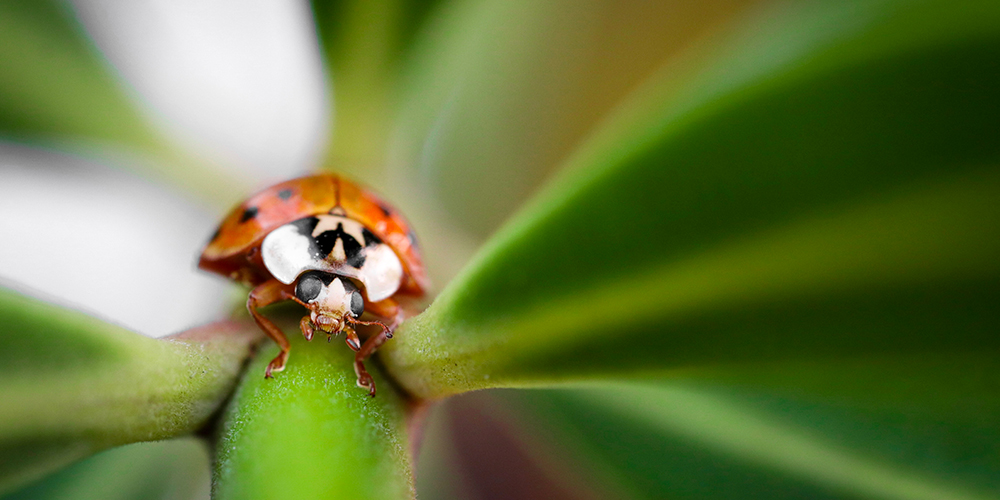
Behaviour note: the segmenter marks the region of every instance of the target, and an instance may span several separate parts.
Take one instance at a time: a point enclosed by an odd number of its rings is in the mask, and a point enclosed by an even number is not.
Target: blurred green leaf
[[[541,183],[584,137],[624,96],[662,64],[736,14],[755,0],[716,0],[696,2],[655,2],[600,0],[491,0],[449,2],[435,12],[414,42],[412,60],[408,61],[393,144],[392,175],[405,178],[398,191],[419,189],[421,195],[441,204],[446,216],[480,238],[488,237]]]
[[[435,284],[446,284],[461,270],[484,240],[528,197],[582,139],[633,88],[661,64],[744,9],[743,5],[758,0],[709,0],[698,2],[658,2],[598,0],[561,0],[542,2],[527,0],[457,0],[430,10],[412,41],[396,85],[396,104],[385,175],[373,183],[407,215],[421,239],[426,264]]]
[[[263,376],[266,365],[279,352],[274,345],[259,354],[250,366],[225,416],[217,451],[212,497],[219,500],[243,499],[328,498],[398,499],[414,497],[409,442],[406,433],[404,403],[388,380],[383,379],[370,361],[367,366],[375,379],[378,392],[374,399],[358,387],[352,366],[353,354],[340,337],[331,344],[319,339],[306,343],[296,327],[286,329],[293,348],[286,369],[267,380]]]
[[[328,151],[328,166],[342,172],[348,172],[367,181],[375,179],[381,170],[388,132],[390,113],[396,98],[396,79],[411,40],[427,15],[438,4],[439,0],[311,0],[316,26],[332,82],[331,119],[332,145]]]
[[[193,438],[184,438],[170,441],[134,444],[107,450],[73,465],[21,490],[3,497],[4,500],[56,500],[70,498],[80,500],[191,500],[209,497],[209,463],[208,450],[200,440]]]
[[[985,2],[813,2],[763,11],[717,52],[716,62],[688,78],[680,90],[669,74],[653,83],[568,164],[568,172],[505,227],[424,314],[410,321],[382,351],[382,360],[408,390],[426,398],[486,387],[538,385],[615,373],[692,370],[770,363],[922,354],[996,353],[1000,348],[997,305],[1000,295],[1000,140],[1000,4]]]
[[[673,382],[669,383],[607,384],[587,389],[505,392],[499,400],[525,414],[552,446],[558,446],[589,476],[628,488],[632,498],[779,498],[966,499],[999,498],[1000,484],[1000,433],[996,431],[997,405],[970,418],[959,409],[947,415],[932,415],[903,406],[846,404],[836,398],[797,397],[786,391],[760,391],[745,384],[741,387]],[[940,398],[941,383],[926,389],[915,383],[908,392],[921,391],[926,400]],[[874,385],[885,385],[881,378],[868,379]],[[977,394],[993,399],[986,390]],[[862,370],[865,376],[873,375],[872,370]]]
[[[69,141],[84,139],[119,143],[136,148],[158,151],[164,147],[158,136],[135,106],[118,79],[109,71],[110,67],[86,37],[67,4],[51,0],[10,0],[0,3],[0,133],[20,139],[43,139]]]
[[[0,408],[0,490],[8,490],[101,449],[132,442],[164,439],[200,429],[231,391],[252,343],[262,335],[256,326],[248,323],[223,322],[188,331],[181,335],[160,340],[147,338],[85,315],[28,298],[10,290],[0,289],[0,335],[4,347],[0,352],[0,379],[4,401]]]

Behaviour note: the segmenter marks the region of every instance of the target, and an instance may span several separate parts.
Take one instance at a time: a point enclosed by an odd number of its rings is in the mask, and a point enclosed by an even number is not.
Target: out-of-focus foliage
[[[71,10],[64,4],[49,0],[8,0],[0,4],[0,128],[5,136],[36,140],[77,141],[84,139],[119,143],[124,146],[162,151],[163,144],[127,94],[121,83],[111,74],[74,19]]]
[[[592,482],[617,486],[621,496],[635,498],[809,498],[978,499],[995,498],[1000,470],[994,454],[1000,447],[1000,435],[993,424],[1000,413],[995,403],[975,404],[976,397],[996,400],[981,385],[961,382],[950,388],[941,383],[920,385],[933,377],[914,377],[911,371],[894,369],[882,363],[858,363],[853,373],[838,372],[847,386],[859,383],[874,387],[868,393],[896,392],[905,378],[912,377],[911,398],[891,397],[858,400],[856,391],[842,390],[843,397],[792,390],[763,390],[748,380],[726,385],[679,381],[600,385],[590,389],[502,392],[498,402],[509,408],[517,408],[523,420],[532,422],[542,442],[524,444],[566,451],[567,466]],[[960,371],[989,377],[980,367]],[[935,403],[957,403],[947,409]]]
[[[108,446],[185,434],[203,427],[225,397],[232,396],[213,426],[214,497],[227,499],[296,497],[405,498],[415,495],[410,442],[419,440],[419,398],[431,400],[487,387],[547,387],[483,397],[484,432],[467,423],[477,412],[446,405],[432,426],[426,497],[820,498],[995,499],[1000,471],[998,374],[1000,266],[1000,4],[986,1],[801,1],[713,0],[709,2],[314,0],[315,28],[330,73],[332,134],[326,166],[373,184],[413,219],[439,286],[463,269],[424,313],[408,322],[368,365],[379,385],[377,399],[357,388],[347,347],[301,340],[293,325],[286,329],[294,344],[288,368],[269,381],[261,373],[277,349],[268,343],[233,385],[257,328],[228,322],[201,331],[207,338],[156,341],[8,292],[0,294],[4,403],[0,408],[3,484],[10,488]],[[165,139],[62,5],[48,1],[0,4],[0,135],[36,144],[120,147],[157,159],[144,167],[219,202],[247,191]],[[205,458],[189,442],[119,450],[78,464],[16,493],[25,497],[188,495],[163,483],[193,477],[178,461]],[[100,478],[128,473],[145,477],[113,488]],[[448,453],[490,466],[448,463]]]
[[[0,407],[0,490],[9,490],[101,449],[132,442],[163,439],[192,432],[203,425],[231,391],[252,343],[261,336],[254,325],[243,322],[222,322],[188,332],[185,336],[159,340],[149,339],[82,314],[49,305],[2,288],[0,292],[0,337],[0,383],[3,387],[3,403]]]
[[[385,156],[400,66],[406,59],[410,43],[424,20],[440,2],[431,0],[312,0],[317,31],[333,82],[332,88],[331,137],[327,164],[340,171],[346,171],[369,181],[379,180]]]
[[[208,451],[203,443],[193,438],[182,439],[151,443],[139,443],[108,450],[81,461],[40,481],[4,497],[4,500],[59,500],[71,498],[75,500],[187,500],[206,496],[209,488],[209,461]]]
[[[976,3],[963,11],[935,2],[828,3],[766,11],[716,52],[714,62],[690,76],[682,89],[654,80],[633,105],[568,164],[566,174],[507,225],[422,316],[410,322],[384,352],[387,365],[409,390],[428,398],[477,388],[528,385],[654,370],[725,370],[727,366],[881,357],[888,364],[922,353],[977,355],[998,350],[996,302],[1000,296],[1000,179],[997,175],[1000,92],[1000,8]]]
[[[446,3],[421,31],[400,85],[401,101],[394,138],[390,179],[403,178],[443,208],[443,216],[480,238],[486,238],[538,188],[588,134],[633,88],[651,75],[664,60],[674,60],[694,41],[714,31],[755,2],[750,0],[715,0],[695,2],[656,2],[597,0],[507,1],[467,1]]]

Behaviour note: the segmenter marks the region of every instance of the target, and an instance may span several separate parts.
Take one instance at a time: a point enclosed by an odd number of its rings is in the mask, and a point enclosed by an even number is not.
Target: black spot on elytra
[[[212,242],[216,240],[220,236],[221,232],[221,227],[220,227],[215,230],[215,231],[211,236],[208,242]]]
[[[244,223],[253,218],[257,216],[259,209],[255,206],[246,208],[240,218],[240,223]]]
[[[280,199],[287,201],[292,195],[292,190],[290,189],[283,189],[278,192],[277,195]]]
[[[378,205],[381,210],[386,217],[387,217],[391,216],[392,212],[390,208],[385,205],[381,203],[378,203]]]
[[[376,245],[382,243],[382,240],[372,233],[366,228],[362,228],[362,234],[365,240],[365,246],[367,247]]]
[[[329,256],[339,239],[341,241],[346,257],[346,264],[352,267],[359,268],[363,266],[366,258],[362,245],[354,238],[343,230],[343,224],[339,223],[334,230],[327,230],[314,238],[318,248],[320,257],[325,258]]]

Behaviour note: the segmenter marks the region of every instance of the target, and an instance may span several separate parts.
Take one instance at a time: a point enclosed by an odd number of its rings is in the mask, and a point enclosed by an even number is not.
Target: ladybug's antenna
[[[392,332],[387,325],[381,322],[377,321],[363,321],[355,319],[349,316],[346,316],[347,321],[353,324],[368,325],[377,325],[381,327],[385,333],[386,338],[388,339],[392,338]]]

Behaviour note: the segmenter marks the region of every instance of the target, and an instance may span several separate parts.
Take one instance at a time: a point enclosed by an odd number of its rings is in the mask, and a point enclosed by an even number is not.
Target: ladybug
[[[415,237],[407,221],[393,208],[369,190],[337,174],[317,174],[280,183],[255,194],[228,214],[201,254],[198,267],[221,275],[251,287],[247,303],[248,310],[261,329],[280,346],[282,352],[267,365],[265,379],[283,370],[289,355],[290,345],[284,333],[271,321],[259,313],[258,308],[286,300],[296,301],[311,312],[300,321],[300,329],[308,341],[319,331],[328,335],[328,341],[343,331],[348,346],[356,352],[354,364],[358,385],[375,395],[375,383],[362,364],[392,333],[405,317],[402,302],[423,296],[429,285]],[[355,330],[356,325],[373,325],[381,327],[381,331],[361,342]],[[362,321],[363,314],[372,318]]]

